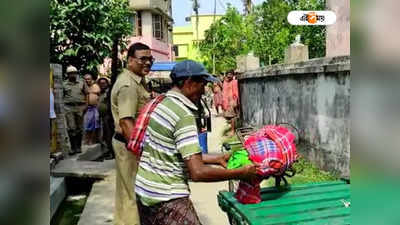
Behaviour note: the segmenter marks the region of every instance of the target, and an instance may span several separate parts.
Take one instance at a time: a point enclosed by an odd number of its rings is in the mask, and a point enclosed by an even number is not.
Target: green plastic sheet
[[[249,158],[248,153],[245,149],[241,149],[241,150],[234,151],[229,159],[227,166],[228,169],[234,169],[242,167],[246,165],[252,164],[252,162]]]

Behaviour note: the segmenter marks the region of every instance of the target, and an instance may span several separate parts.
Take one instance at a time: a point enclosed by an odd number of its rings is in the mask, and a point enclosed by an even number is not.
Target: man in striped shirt
[[[215,155],[201,154],[195,118],[193,112],[198,109],[195,103],[199,102],[207,82],[213,82],[218,80],[206,72],[204,66],[189,59],[176,64],[171,73],[171,78],[173,82],[173,88],[166,95],[165,99],[159,103],[151,115],[144,139],[142,155],[140,159],[136,182],[136,193],[138,197],[140,218],[142,225],[181,225],[201,224],[189,198],[190,192],[188,181],[189,177],[195,182],[208,182],[232,179],[249,179],[256,176],[256,165],[250,165],[237,169],[230,170],[220,167],[213,167],[206,164],[219,164],[225,166],[229,155]]]

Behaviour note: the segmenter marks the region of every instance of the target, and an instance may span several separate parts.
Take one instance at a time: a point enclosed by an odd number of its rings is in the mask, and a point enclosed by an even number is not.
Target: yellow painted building
[[[196,29],[196,16],[192,15],[190,18],[191,24],[184,26],[175,26],[173,29],[173,42],[175,50],[175,60],[178,61],[184,60],[186,59],[201,60],[200,55],[194,44],[197,40],[200,41],[204,39],[205,32],[211,25],[214,21],[214,15],[199,15],[198,30],[198,36]],[[216,15],[215,20],[217,20],[223,16],[221,15]]]

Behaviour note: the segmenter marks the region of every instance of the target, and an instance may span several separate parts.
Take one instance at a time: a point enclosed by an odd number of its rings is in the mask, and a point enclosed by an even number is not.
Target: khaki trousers
[[[136,157],[132,153],[127,151],[125,144],[113,138],[112,143],[115,152],[116,170],[116,187],[115,198],[114,221],[114,225],[140,225],[140,221],[136,201],[136,196],[134,188],[136,178],[137,168],[137,164]]]
[[[64,106],[65,112],[65,116],[67,125],[67,129],[69,133],[73,136],[82,135],[83,129],[83,116],[84,106],[72,106],[66,105]]]

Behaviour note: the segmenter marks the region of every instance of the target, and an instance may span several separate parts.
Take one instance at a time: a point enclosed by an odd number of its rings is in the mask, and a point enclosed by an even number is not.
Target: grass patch
[[[291,178],[287,178],[288,183],[291,184],[302,184],[318,182],[331,181],[335,181],[340,179],[336,176],[328,172],[323,171],[316,167],[316,166],[306,159],[302,157],[300,157],[297,163],[294,164],[294,168],[298,171],[295,176]],[[261,187],[270,187],[275,185],[275,179],[271,178],[267,180],[265,180],[261,183]]]
[[[88,198],[83,198],[85,199],[81,199],[72,201],[64,201],[60,206],[51,222],[51,225],[74,225],[78,224],[79,219],[82,212],[87,199]]]

